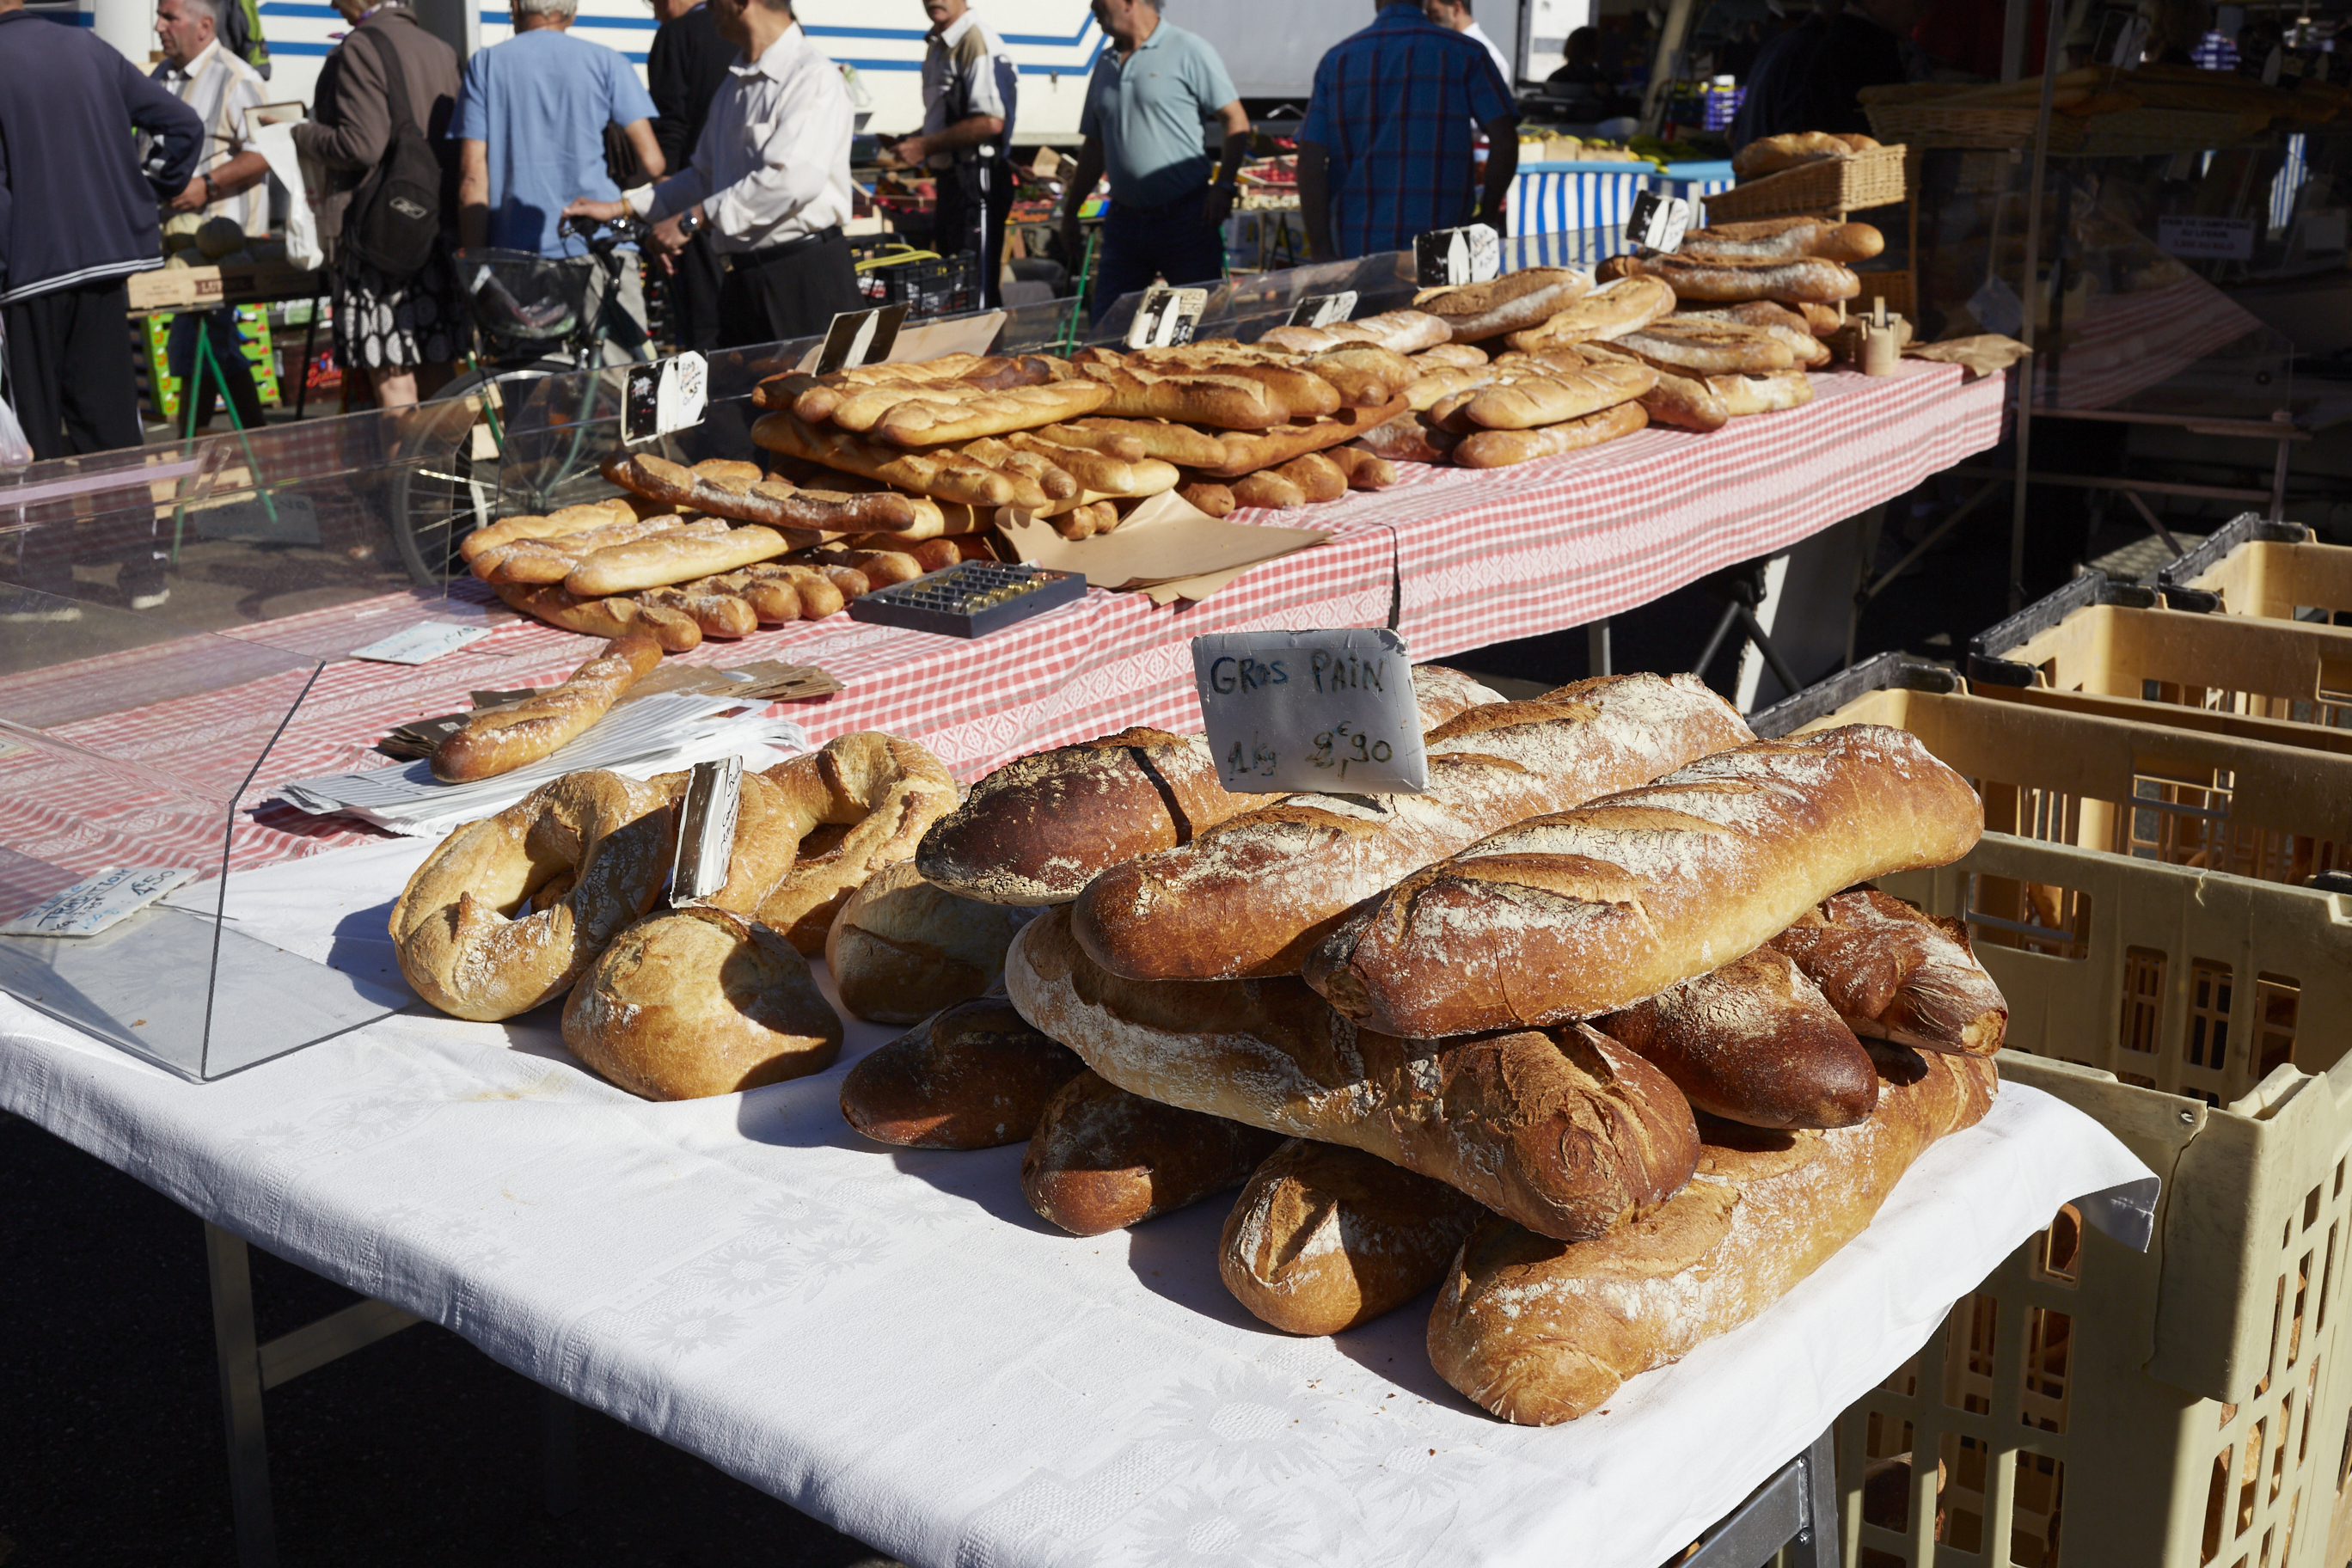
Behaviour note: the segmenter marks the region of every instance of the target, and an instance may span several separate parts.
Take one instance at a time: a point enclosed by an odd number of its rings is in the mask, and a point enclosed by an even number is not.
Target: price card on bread
[[[1422,721],[1406,645],[1394,632],[1381,627],[1211,634],[1192,640],[1208,740],[1223,789],[1237,793],[1419,794],[1426,789],[1428,774]]]
[[[1320,329],[1351,320],[1360,296],[1357,290],[1345,290],[1336,294],[1307,297],[1295,306],[1286,324],[1289,326]]]
[[[1128,332],[1127,346],[1131,349],[1181,346],[1191,342],[1207,305],[1208,290],[1202,288],[1177,288],[1158,285],[1146,291]]]
[[[622,413],[624,444],[633,445],[698,426],[703,421],[709,396],[709,364],[701,353],[690,351],[660,361],[632,366],[625,380]]]
[[[1420,288],[1455,287],[1490,281],[1501,274],[1500,237],[1493,227],[1482,223],[1422,234],[1415,240],[1416,279]]]
[[[1678,250],[1687,231],[1691,214],[1689,201],[1677,197],[1661,197],[1654,193],[1644,192],[1636,195],[1622,234],[1627,244],[1662,253],[1671,253]]]

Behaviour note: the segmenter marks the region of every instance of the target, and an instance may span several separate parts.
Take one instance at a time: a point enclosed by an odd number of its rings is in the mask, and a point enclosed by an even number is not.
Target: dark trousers
[[[127,284],[117,279],[38,295],[5,306],[11,401],[38,460],[141,446],[142,439],[131,344],[126,333]]]
[[[719,305],[725,274],[708,231],[694,235],[683,249],[672,258],[672,268],[666,280],[673,329],[678,349],[708,353],[719,345]]]
[[[998,165],[984,172],[990,184],[985,194],[965,188],[963,171],[951,171],[940,175],[933,247],[944,257],[971,252],[978,256],[982,308],[993,309],[1001,305],[1005,230],[1013,198],[1013,182],[1010,170]]]
[[[205,373],[194,424],[200,428],[210,423],[218,395],[225,389],[238,428],[252,430],[263,423],[264,416],[259,394],[242,348],[234,307],[223,307],[215,310],[181,312],[173,318],[167,345],[167,364],[173,375],[181,381],[184,401],[195,390],[192,381],[195,372],[199,340],[210,337],[213,364]],[[186,428],[186,403],[183,401],[181,428]]]
[[[1107,208],[1098,244],[1091,317],[1098,321],[1123,294],[1141,292],[1161,277],[1171,286],[1217,284],[1223,279],[1224,255],[1222,227],[1204,225],[1201,217],[1207,195],[1205,189],[1159,207],[1137,208],[1114,202]]]
[[[839,230],[777,248],[772,256],[757,253],[730,258],[719,301],[719,347],[731,348],[781,342],[824,334],[835,314],[864,309],[865,301],[858,291],[853,254]]]

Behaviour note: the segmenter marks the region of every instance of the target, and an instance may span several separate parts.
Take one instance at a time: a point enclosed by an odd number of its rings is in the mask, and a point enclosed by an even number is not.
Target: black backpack
[[[391,278],[405,278],[421,270],[429,260],[439,237],[444,171],[440,161],[415,121],[396,50],[388,42],[360,28],[350,40],[370,39],[384,70],[391,122],[390,137],[381,161],[355,190],[345,217],[341,242],[344,252]]]

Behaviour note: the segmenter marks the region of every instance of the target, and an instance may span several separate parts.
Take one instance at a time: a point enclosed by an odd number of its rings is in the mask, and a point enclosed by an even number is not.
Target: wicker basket
[[[1706,216],[1709,223],[1858,211],[1900,203],[1906,199],[1905,147],[1894,144],[1838,159],[1826,159],[1738,184],[1732,190],[1705,196]]]
[[[1947,104],[1935,99],[1865,105],[1874,135],[1883,141],[1897,140],[1921,148],[2000,149],[2031,146],[2038,110],[2035,107],[1983,107]],[[2062,154],[2078,151],[2084,137],[2084,121],[2062,115],[2053,116],[2050,152]]]
[[[2264,142],[2265,116],[2165,108],[2143,108],[2092,116],[2081,121],[2080,153],[2094,156],[2145,156],[2240,147]]]
[[[1846,306],[1851,316],[1865,316],[1871,313],[1874,299],[1883,299],[1887,310],[1916,323],[1916,309],[1917,291],[1914,273],[1906,270],[1855,271],[1862,287],[1860,294]]]

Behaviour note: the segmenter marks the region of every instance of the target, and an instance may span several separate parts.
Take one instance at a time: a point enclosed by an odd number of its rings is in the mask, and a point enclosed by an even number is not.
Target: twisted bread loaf
[[[1573,811],[1519,823],[1411,876],[1346,920],[1307,962],[1306,980],[1343,1013],[1370,1027],[1424,1037],[1533,1025],[1616,1011],[1755,950],[1838,889],[1891,871],[1944,866],[1966,854],[1982,834],[1982,808],[1969,785],[1906,731],[1856,725],[1717,752],[1655,781]]]
[[[1067,910],[1051,910],[1023,930],[1007,956],[1006,988],[1022,1015],[1113,1082],[1148,1099],[1292,1135],[1349,1145],[1453,1185],[1541,1233],[1566,1237],[1595,1235],[1666,1199],[1688,1179],[1697,1139],[1687,1102],[1656,1069],[1588,1027],[1511,1032],[1447,1042],[1407,1041],[1354,1027],[1294,979],[1204,982],[1127,981],[1093,964],[1070,935]]]
[[[927,880],[964,897],[994,903],[1040,905],[1070,901],[1101,870],[1135,856],[1181,843],[1239,812],[1273,802],[1275,795],[1229,794],[1222,786],[1205,737],[1140,728],[1014,760],[976,783],[965,803],[927,834],[914,859]],[[1474,705],[1501,701],[1500,695],[1449,668],[1422,665],[1412,674],[1423,725],[1431,730]]]
[[[1864,1229],[1905,1172],[1934,1141],[1981,1121],[1999,1088],[1990,1061],[1904,1053],[1883,1068],[1877,1108],[1867,1121],[1846,1129],[1776,1133],[1711,1122],[1695,1180],[1665,1205],[1603,1236],[1570,1244],[1541,1237],[1500,1218],[1481,1222],[1452,1265],[1429,1322],[1427,1344],[1433,1367],[1453,1386],[1496,1415],[1522,1425],[1549,1425],[1575,1418],[1607,1403],[1625,1379],[1674,1362],[1767,1309]]]
[[[1090,957],[1114,973],[1136,979],[1231,979],[1294,973],[1349,908],[1413,871],[1524,818],[1560,810],[1659,776],[1699,757],[1753,741],[1752,733],[1732,709],[1695,677],[1638,674],[1579,681],[1530,701],[1492,703],[1470,709],[1428,732],[1428,788],[1419,795],[1295,795],[1227,818],[1179,845],[1105,869],[1079,896],[1072,910],[1072,930]]]

